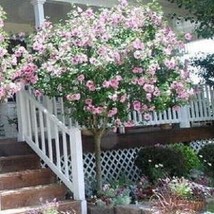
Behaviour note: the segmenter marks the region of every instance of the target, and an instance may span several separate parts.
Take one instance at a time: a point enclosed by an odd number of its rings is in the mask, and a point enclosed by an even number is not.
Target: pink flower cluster
[[[118,75],[116,77],[107,81],[107,80],[104,81],[102,85],[104,88],[110,88],[110,87],[116,90],[117,89],[118,89],[120,81],[122,80],[122,77]]]
[[[3,30],[5,15],[5,14],[2,8],[0,6],[0,100],[3,100],[11,96],[22,88],[23,84],[33,83],[37,82],[37,78],[36,73],[37,67],[32,62],[32,58],[25,48],[21,46],[16,48],[15,49],[13,54],[9,54],[7,50],[8,46],[7,41],[6,43],[7,37],[6,33]],[[22,39],[23,35],[22,33],[18,34],[19,39]]]

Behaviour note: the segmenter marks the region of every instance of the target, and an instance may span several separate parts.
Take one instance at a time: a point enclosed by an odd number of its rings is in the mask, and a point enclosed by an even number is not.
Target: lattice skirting
[[[103,181],[106,183],[114,181],[116,181],[123,176],[134,182],[138,181],[140,178],[140,174],[138,169],[134,164],[134,162],[136,155],[141,148],[130,148],[132,149],[114,150],[110,151],[102,152],[101,157],[102,155],[102,173]],[[88,153],[83,155],[84,165],[85,185],[86,191],[86,193],[89,197],[92,193],[93,195],[93,190],[95,186],[95,157],[93,153]],[[192,141],[189,145],[197,152],[205,145],[210,143],[214,143],[214,139],[205,139],[207,140],[202,140]],[[62,156],[61,162],[62,170],[64,166],[64,159]],[[71,170],[71,160],[69,157],[69,162],[70,168]]]

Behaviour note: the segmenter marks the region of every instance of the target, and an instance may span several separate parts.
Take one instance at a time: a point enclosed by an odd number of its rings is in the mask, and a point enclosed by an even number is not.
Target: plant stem
[[[101,141],[103,134],[103,132],[96,132],[94,135],[95,154],[96,173],[96,184],[97,192],[99,193],[102,189],[102,179],[101,162]]]

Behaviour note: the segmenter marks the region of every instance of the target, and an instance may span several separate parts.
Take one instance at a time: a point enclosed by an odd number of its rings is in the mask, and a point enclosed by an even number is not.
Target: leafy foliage
[[[198,56],[193,59],[192,60],[192,65],[197,68],[199,69],[199,76],[202,77],[206,84],[213,86],[214,84],[214,54],[203,54]]]
[[[160,178],[176,176],[180,177],[182,176],[186,176],[193,170],[201,168],[201,162],[196,153],[189,146],[179,143],[181,144],[173,144],[166,146],[162,146],[146,147],[141,150],[138,154],[135,162],[137,166],[141,171],[145,175],[154,182]]]
[[[176,3],[180,9],[181,8],[185,9],[188,11],[188,15],[185,17],[186,19],[196,23],[196,31],[199,37],[210,38],[214,36],[214,1],[212,0],[167,0],[173,3]]]
[[[206,145],[200,150],[198,154],[202,161],[204,166],[205,172],[213,178],[214,178],[214,154],[213,156],[214,152],[214,144],[208,144]]]
[[[179,151],[174,150],[171,148],[163,146],[156,146],[152,147],[148,147],[142,148],[138,154],[137,155],[135,162],[136,166],[140,169],[141,173],[147,176],[152,182],[156,182],[158,179],[167,177],[168,176],[172,177],[173,176],[182,176],[188,173],[185,166],[185,160],[181,152]]]
[[[180,144],[173,144],[169,145],[169,147],[176,151],[181,152],[185,162],[185,168],[186,168],[185,170],[189,173],[191,170],[196,169],[202,168],[201,167],[201,162],[196,153],[190,146],[182,144],[183,143],[178,143]]]

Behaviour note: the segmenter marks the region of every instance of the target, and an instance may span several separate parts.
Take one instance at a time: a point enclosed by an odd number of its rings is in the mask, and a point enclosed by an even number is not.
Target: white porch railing
[[[82,214],[86,214],[86,206],[84,186],[83,164],[82,153],[82,148],[81,135],[80,130],[74,127],[70,128],[67,127],[52,114],[37,100],[34,98],[33,94],[23,90],[17,94],[17,106],[19,126],[19,140],[25,140],[29,145],[37,154],[73,193],[75,200],[82,200]],[[70,168],[69,162],[73,163]],[[68,156],[72,158],[68,161]],[[62,156],[63,158],[63,168],[62,165]]]
[[[143,121],[143,115],[135,111],[131,112],[129,115],[129,119],[134,121],[135,126],[147,126],[151,125],[170,124],[179,124],[181,128],[189,127],[196,122],[210,121],[214,121],[214,88],[207,85],[199,85],[195,97],[190,101],[188,105],[184,106],[177,110],[170,108],[162,112],[157,112],[155,111],[151,113],[151,121]],[[66,114],[69,110],[64,107],[63,98],[55,98],[47,103],[46,101],[47,108],[61,121],[69,127],[76,126],[75,122],[70,118],[66,117]]]

